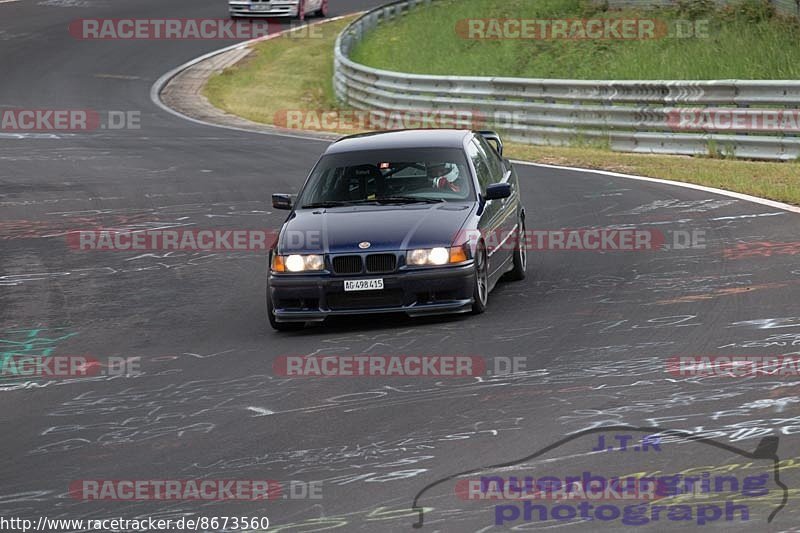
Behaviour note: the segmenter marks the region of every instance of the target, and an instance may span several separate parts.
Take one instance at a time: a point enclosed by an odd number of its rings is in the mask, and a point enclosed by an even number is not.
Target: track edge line
[[[791,212],[800,214],[800,207],[785,203],[727,190],[685,182],[627,174],[603,170],[545,164],[521,160],[512,160],[513,163],[517,164],[577,172],[604,175],[608,176],[680,187],[692,189],[738,199]]]

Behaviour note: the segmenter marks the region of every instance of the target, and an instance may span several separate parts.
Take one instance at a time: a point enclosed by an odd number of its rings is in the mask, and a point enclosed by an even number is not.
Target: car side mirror
[[[291,195],[287,194],[272,194],[272,204],[273,208],[283,210],[292,210],[292,199]]]
[[[507,198],[511,196],[511,185],[508,183],[495,183],[487,186],[486,193],[485,197],[487,201],[491,200]]]

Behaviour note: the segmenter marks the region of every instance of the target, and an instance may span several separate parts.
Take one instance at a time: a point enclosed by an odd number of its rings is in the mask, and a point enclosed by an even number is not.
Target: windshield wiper
[[[319,208],[326,208],[346,206],[373,203],[377,203],[381,204],[388,203],[441,203],[445,201],[441,199],[424,198],[411,196],[392,196],[381,198],[343,201],[325,201],[306,204],[300,207],[304,209]]]
[[[354,202],[342,201],[324,201],[322,202],[317,202],[306,204],[301,206],[302,209],[318,208],[322,208],[337,207],[349,205]]]
[[[441,203],[445,201],[441,199],[428,198],[409,196],[391,196],[387,197],[377,198],[376,201],[380,203]]]

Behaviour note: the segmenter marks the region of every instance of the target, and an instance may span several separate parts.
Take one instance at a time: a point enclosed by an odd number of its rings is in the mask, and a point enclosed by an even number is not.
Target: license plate
[[[268,3],[267,5],[251,5],[250,7],[251,11],[268,11],[272,8],[271,7]]]
[[[382,290],[384,287],[383,279],[365,279],[361,280],[344,280],[344,290],[347,292],[353,291],[376,290]]]

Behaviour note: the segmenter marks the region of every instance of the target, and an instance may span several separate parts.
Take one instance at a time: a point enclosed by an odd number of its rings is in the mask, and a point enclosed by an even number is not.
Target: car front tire
[[[472,314],[481,314],[486,310],[488,302],[489,283],[488,276],[488,261],[485,247],[481,242],[476,249],[474,265],[475,265],[475,283],[473,293],[473,299]]]
[[[327,17],[329,12],[328,0],[323,0],[320,9],[314,14],[317,16],[323,18]]]
[[[525,279],[527,267],[527,253],[525,241],[525,225],[524,218],[520,217],[518,226],[517,241],[513,256],[513,269],[506,274],[506,279],[513,281],[520,281]]]

